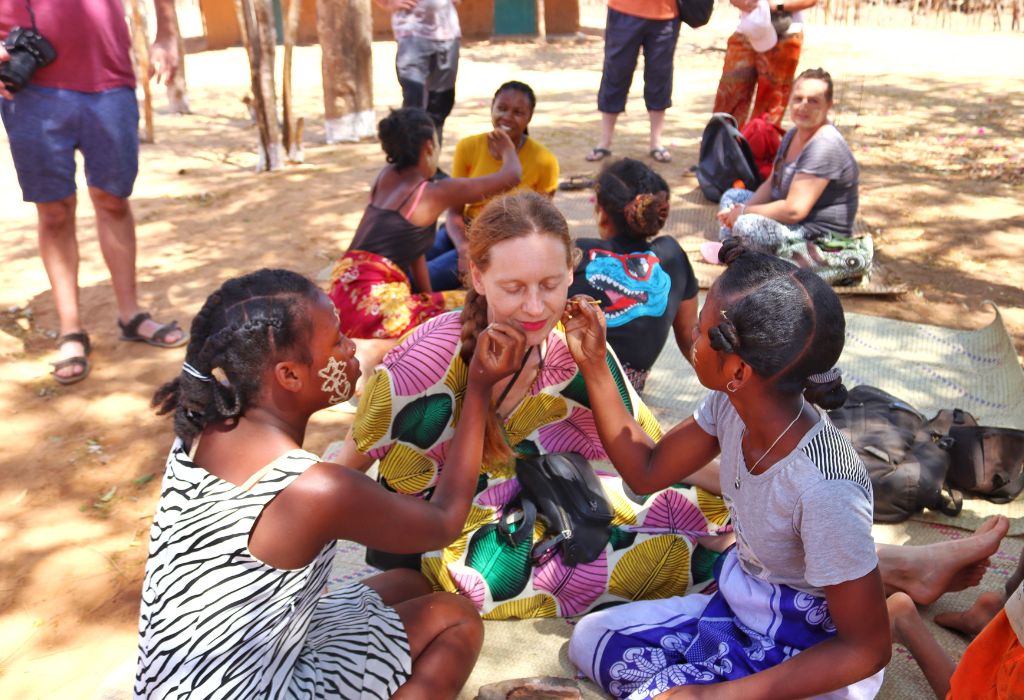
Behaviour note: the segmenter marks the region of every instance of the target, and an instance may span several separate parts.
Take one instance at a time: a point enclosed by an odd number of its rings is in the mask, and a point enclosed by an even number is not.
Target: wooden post
[[[152,103],[152,97],[150,87],[150,56],[145,11],[141,0],[130,0],[130,12],[133,49],[137,71],[137,79],[142,85],[144,97],[143,102],[143,127],[140,136],[140,141],[144,143],[154,143],[154,129]]]
[[[301,118],[293,124],[292,103],[292,54],[300,20],[301,0],[291,0],[287,3],[284,27],[284,48],[282,97],[283,105],[283,123],[282,128],[283,144],[288,160],[292,162],[300,163],[304,161],[304,157],[301,138],[303,120]]]
[[[276,95],[274,81],[274,30],[272,0],[236,0],[236,8],[240,15],[242,31],[249,59],[255,116],[259,135],[257,171],[276,170],[282,168],[280,133],[276,110]]]
[[[545,0],[536,0],[537,31],[538,35],[538,43],[546,43],[546,28],[545,5]]]
[[[325,109],[326,143],[354,142],[364,137],[373,136],[375,132],[372,85],[372,21],[370,0],[317,0],[317,29],[322,51],[322,63]]]

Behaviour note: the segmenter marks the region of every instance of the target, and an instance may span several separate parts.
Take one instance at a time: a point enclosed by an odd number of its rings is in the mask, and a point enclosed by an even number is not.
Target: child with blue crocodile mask
[[[576,242],[583,254],[569,294],[586,294],[600,300],[607,319],[608,341],[618,356],[631,382],[638,392],[642,392],[651,368],[672,331],[680,351],[689,360],[691,343],[690,332],[696,320],[698,284],[687,256],[672,236],[659,236],[668,219],[670,191],[664,179],[640,161],[626,158],[613,162],[603,169],[596,182],[596,215],[600,239],[580,239]]]

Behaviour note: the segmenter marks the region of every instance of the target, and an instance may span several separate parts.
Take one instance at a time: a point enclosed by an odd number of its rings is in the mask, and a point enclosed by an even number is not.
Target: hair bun
[[[646,238],[652,236],[663,228],[667,220],[669,212],[668,192],[663,191],[655,193],[639,193],[624,207],[623,212],[626,222],[630,229]]]
[[[841,370],[837,367],[833,367],[824,372],[813,374],[807,377],[804,383],[804,397],[810,402],[827,410],[839,408],[845,403],[848,393],[843,383]]]
[[[749,252],[742,239],[735,236],[731,236],[725,240],[718,254],[719,261],[727,266],[732,264],[743,255]]]

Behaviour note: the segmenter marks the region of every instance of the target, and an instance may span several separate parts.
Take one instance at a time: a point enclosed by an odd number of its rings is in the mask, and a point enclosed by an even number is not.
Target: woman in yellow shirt
[[[559,169],[557,159],[548,149],[530,136],[527,130],[537,104],[535,94],[529,86],[519,81],[510,81],[501,85],[494,94],[491,107],[491,119],[494,129],[504,130],[516,146],[523,176],[515,190],[529,189],[552,197],[558,185]],[[427,254],[431,288],[435,291],[455,289],[463,286],[460,278],[466,247],[465,232],[468,224],[491,198],[486,198],[466,205],[449,209],[446,226],[439,227],[434,245]],[[456,146],[452,171],[452,177],[480,177],[496,173],[501,167],[501,161],[488,145],[487,132],[460,139]]]

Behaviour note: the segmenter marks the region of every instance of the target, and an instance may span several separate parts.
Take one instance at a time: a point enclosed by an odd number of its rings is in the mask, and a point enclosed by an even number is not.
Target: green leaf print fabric
[[[521,490],[511,464],[481,465],[478,490],[462,533],[449,547],[422,555],[422,570],[437,589],[458,593],[470,599],[487,618],[579,615],[596,607],[686,590],[701,582],[690,572],[698,536],[729,531],[721,498],[695,488],[681,487],[652,495],[642,504],[630,496],[617,474],[597,472],[613,510],[614,535],[600,558],[582,568],[568,569],[557,556],[538,567],[529,566],[529,548],[543,535],[541,526],[517,549],[498,539],[495,525]],[[431,492],[445,464],[467,378],[465,363],[459,358],[461,322],[457,312],[434,317],[413,331],[387,356],[363,393],[353,432],[358,450],[379,461],[379,477],[403,493],[421,497]],[[503,425],[511,446],[529,454],[574,451],[591,460],[607,460],[591,411],[583,378],[569,352],[562,327],[558,324],[542,346],[543,367],[529,394],[512,411]],[[645,432],[654,440],[661,439],[661,427],[629,383],[610,347],[606,357],[622,401]],[[706,558],[698,557],[703,578],[709,570]],[[658,580],[659,586],[644,585],[644,580]],[[679,553],[664,557],[662,550]]]

